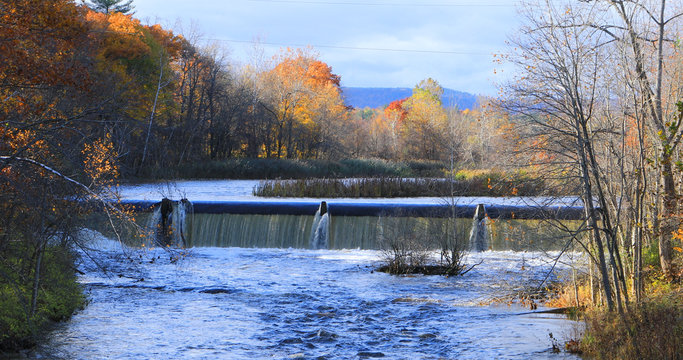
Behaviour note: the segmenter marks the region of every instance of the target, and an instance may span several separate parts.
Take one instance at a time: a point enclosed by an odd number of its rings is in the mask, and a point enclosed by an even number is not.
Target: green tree
[[[133,0],[123,1],[125,0],[93,0],[89,2],[85,2],[86,5],[93,10],[99,12],[106,14],[117,12],[129,15],[134,13]]]

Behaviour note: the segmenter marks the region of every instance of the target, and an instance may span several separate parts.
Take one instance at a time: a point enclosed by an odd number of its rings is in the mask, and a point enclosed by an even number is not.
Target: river
[[[45,343],[29,354],[30,358],[74,359],[361,359],[382,357],[392,359],[552,359],[577,358],[569,354],[552,352],[550,334],[561,340],[571,338],[578,325],[558,315],[529,313],[529,309],[504,301],[515,291],[540,284],[548,273],[552,280],[567,273],[572,253],[555,263],[558,254],[532,251],[489,251],[468,253],[466,264],[479,264],[463,276],[394,276],[374,271],[382,262],[382,251],[357,249],[329,250],[218,247],[199,247],[173,253],[163,249],[128,249],[92,231],[85,231],[99,250],[79,263],[80,279],[90,299],[88,306],[69,321],[58,325]],[[107,273],[95,266],[95,262],[105,266]]]

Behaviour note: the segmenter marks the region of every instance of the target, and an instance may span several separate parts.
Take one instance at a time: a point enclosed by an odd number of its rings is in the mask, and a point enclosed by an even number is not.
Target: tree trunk
[[[577,124],[576,131],[577,150],[580,160],[581,177],[584,194],[584,207],[585,215],[590,227],[597,252],[598,268],[601,278],[606,302],[610,311],[614,309],[614,302],[604,251],[604,246],[601,235],[597,217],[597,212],[593,203],[593,192],[589,172],[585,144],[585,140],[581,131],[581,126],[578,119],[575,120]]]
[[[37,257],[34,270],[34,279],[32,296],[30,312],[30,316],[32,317],[35,315],[37,308],[37,302],[39,293],[40,283],[40,274],[42,263],[42,259],[44,251],[44,243],[42,240],[38,247],[37,252]]]
[[[661,219],[659,233],[659,257],[662,270],[666,277],[671,277],[673,274],[673,251],[671,241],[673,234],[678,228],[676,217],[676,209],[677,197],[670,156],[667,155],[662,162],[661,180],[663,185],[663,195],[661,211]]]
[[[151,112],[146,135],[140,167],[141,168],[143,167],[145,162],[147,153],[148,145],[152,127],[157,105],[159,94],[162,87],[163,69],[163,56],[160,56],[159,65],[160,69],[159,71],[159,75],[156,92]]]

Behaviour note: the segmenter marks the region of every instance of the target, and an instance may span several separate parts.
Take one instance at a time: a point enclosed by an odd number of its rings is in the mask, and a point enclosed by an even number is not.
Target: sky
[[[361,87],[414,87],[419,81],[430,77],[438,81],[443,87],[483,95],[494,96],[498,93],[496,84],[505,80],[511,70],[495,63],[493,55],[507,51],[506,41],[519,26],[517,14],[512,0],[267,0],[135,0],[135,16],[148,24],[158,23],[186,36],[193,34],[201,41],[216,43],[227,50],[231,61],[238,64],[250,63],[255,58],[254,41],[258,40],[265,57],[269,58],[285,47],[300,47],[311,46],[319,53],[320,59],[332,67],[333,72],[341,76],[342,86]]]

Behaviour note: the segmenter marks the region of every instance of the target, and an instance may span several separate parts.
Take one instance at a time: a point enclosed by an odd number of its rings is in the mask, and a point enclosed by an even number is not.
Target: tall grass
[[[543,194],[547,189],[543,180],[525,176],[505,175],[501,173],[483,173],[469,178],[462,176],[452,181],[442,178],[407,178],[394,177],[343,179],[311,179],[288,181],[265,181],[260,183],[254,191],[254,195],[266,197],[330,197],[369,198],[416,197],[428,196],[433,197],[464,196],[533,196]]]
[[[172,168],[151,167],[144,170],[138,175],[139,179],[170,179],[174,178],[193,179],[291,179],[324,178],[373,177],[442,177],[446,170],[445,165],[439,162],[425,161],[393,162],[377,159],[349,159],[336,161],[328,160],[265,159],[230,159],[222,161],[207,161],[188,163]]]
[[[681,292],[672,292],[667,295],[649,299],[642,303],[635,305],[628,311],[623,314],[597,309],[586,313],[586,329],[581,345],[581,349],[590,356],[597,359],[683,359],[683,301]]]
[[[581,319],[584,326],[578,332],[577,337],[565,342],[565,348],[568,352],[583,353],[590,359],[683,359],[683,288],[680,283],[666,278],[659,272],[652,270],[646,272],[645,280],[645,295],[641,302],[625,304],[623,312],[609,311],[593,293],[587,276],[580,277],[576,283],[566,282],[555,284],[555,288],[551,289],[551,299],[545,304],[551,307],[572,308],[570,313]]]

